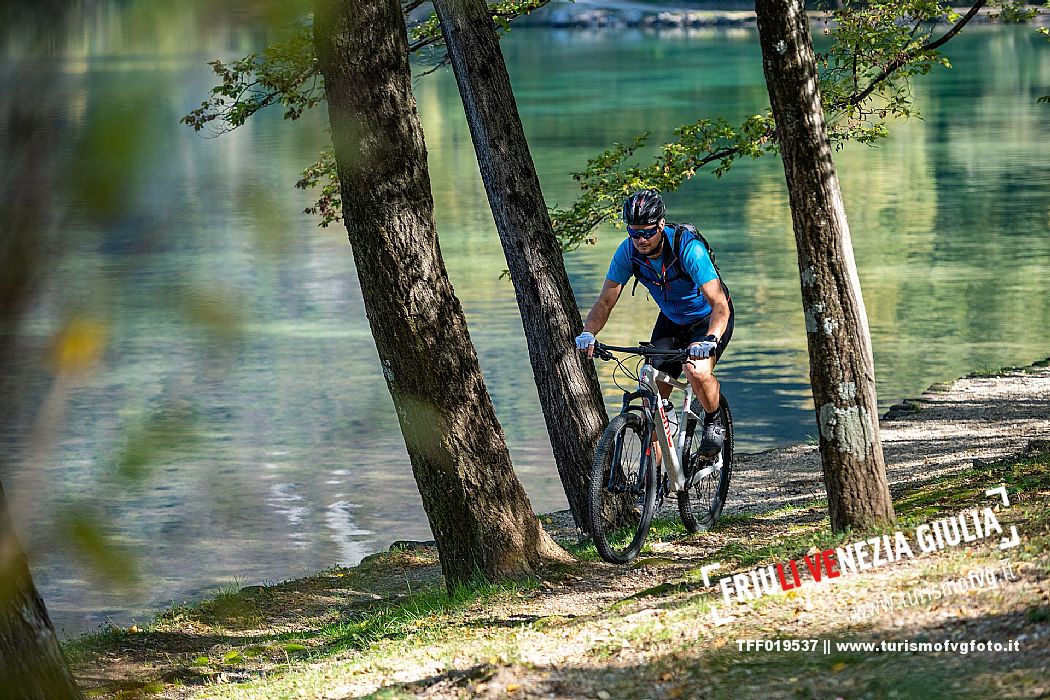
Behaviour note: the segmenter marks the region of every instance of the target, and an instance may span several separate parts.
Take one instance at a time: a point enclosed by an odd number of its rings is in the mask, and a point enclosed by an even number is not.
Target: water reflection
[[[325,518],[326,524],[332,532],[332,536],[339,549],[340,555],[339,561],[346,562],[358,562],[370,551],[367,536],[374,534],[371,530],[361,528],[357,526],[351,512],[357,509],[357,505],[346,500],[337,500],[326,507]],[[341,493],[338,497],[344,497]]]
[[[338,563],[349,564],[397,539],[431,539],[368,328],[344,230],[319,228],[301,212],[310,197],[290,186],[326,143],[323,113],[286,125],[277,114],[261,114],[235,133],[206,142],[176,123],[212,86],[204,60],[238,57],[269,42],[270,30],[186,10],[157,18],[133,3],[94,3],[98,15],[75,20],[78,31],[47,60],[27,68],[61,75],[48,139],[57,165],[50,184],[63,240],[21,336],[19,418],[2,445],[16,457],[13,472],[2,476],[54,619],[68,632],[90,628],[110,616],[117,622],[221,584],[281,579]],[[1048,113],[1032,96],[1050,77],[1050,51],[1025,28],[994,28],[957,39],[949,53],[956,70],[915,87],[925,119],[895,126],[893,139],[878,150],[848,147],[837,158],[873,335],[882,404],[973,369],[1032,361],[1046,355],[1049,176]],[[549,204],[568,204],[576,190],[569,174],[600,149],[649,129],[658,140],[678,125],[711,114],[736,119],[761,109],[766,102],[757,42],[751,31],[679,36],[634,32],[567,41],[557,32],[522,29],[503,40],[518,101]],[[696,222],[713,241],[736,302],[738,326],[720,375],[733,402],[740,450],[757,450],[807,439],[813,428],[797,266],[780,162],[743,162],[721,182],[702,175],[668,198],[673,218]],[[443,250],[519,474],[538,510],[564,507],[511,288],[498,274],[505,268],[453,80],[446,71],[417,83]],[[66,415],[44,456],[30,454],[27,441],[54,382],[41,357],[65,317],[84,308],[105,318],[112,335],[100,370],[59,396]],[[49,533],[50,515],[81,496],[101,504],[112,529],[151,575],[139,590],[118,590],[97,579]],[[158,460],[140,484],[117,489],[105,474],[132,427],[173,401],[185,404],[195,417],[193,445]],[[64,169],[105,175],[103,154],[80,147],[94,125],[109,123],[120,114],[120,133],[138,134],[134,179],[120,194],[113,216],[100,221]],[[603,229],[599,242],[567,257],[571,282],[582,307],[593,302],[619,237]],[[623,298],[603,336],[627,342],[648,338],[656,308],[642,292]],[[599,367],[610,406],[620,403],[608,364]],[[2,55],[19,60],[20,39],[7,35]],[[0,104],[18,76],[9,70],[1,75]],[[230,323],[238,330],[228,338],[215,334]]]

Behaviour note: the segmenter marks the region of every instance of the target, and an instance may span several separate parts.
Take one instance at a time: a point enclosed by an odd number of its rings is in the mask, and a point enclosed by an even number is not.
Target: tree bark
[[[894,516],[879,434],[874,368],[869,331],[846,217],[821,104],[817,70],[803,0],[755,0],[766,81],[781,146],[797,249],[810,359],[810,374],[820,438],[820,448],[832,527],[837,530],[891,520]]]
[[[587,523],[587,482],[597,440],[608,421],[593,362],[583,360],[570,341],[583,327],[549,216],[515,102],[510,80],[486,0],[434,0],[451,64],[457,80],[485,188],[508,265],[524,327],[533,372],[558,471],[577,529]]]
[[[37,700],[50,700],[83,699],[67,666],[42,599],[35,589],[25,556],[15,535],[2,486],[0,486],[0,591],[0,699]]]
[[[513,470],[503,434],[490,401],[459,302],[448,279],[438,243],[424,141],[413,97],[404,20],[398,0],[318,0],[315,17],[317,53],[324,78],[347,228],[367,314],[427,516],[436,541],[448,586],[482,577],[493,580],[530,573],[546,559],[568,557],[543,531]]]

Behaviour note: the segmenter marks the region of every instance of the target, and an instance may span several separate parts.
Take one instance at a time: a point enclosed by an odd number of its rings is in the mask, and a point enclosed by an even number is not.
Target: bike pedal
[[[718,473],[721,470],[723,462],[721,452],[713,462],[707,462],[705,466],[696,470],[694,474],[687,480],[685,491],[694,487],[696,481],[710,475]]]

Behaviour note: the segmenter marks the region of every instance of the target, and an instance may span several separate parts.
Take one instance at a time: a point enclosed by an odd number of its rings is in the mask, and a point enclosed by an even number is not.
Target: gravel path
[[[973,466],[976,461],[994,461],[1023,452],[1030,443],[1050,439],[1050,366],[1011,371],[995,377],[971,377],[932,387],[919,397],[892,408],[880,422],[881,435],[891,486],[958,471]],[[726,511],[760,512],[825,497],[818,449],[815,445],[802,445],[739,456]]]

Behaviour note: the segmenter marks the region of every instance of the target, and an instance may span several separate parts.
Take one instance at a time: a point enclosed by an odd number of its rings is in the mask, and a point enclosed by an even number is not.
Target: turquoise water
[[[213,85],[205,60],[237,57],[267,42],[266,31],[225,18],[216,22],[189,14],[153,24],[113,9],[79,26],[51,56],[28,67],[51,85],[48,137],[49,197],[60,241],[21,337],[27,351],[11,373],[21,380],[18,421],[3,443],[15,460],[2,478],[49,610],[66,634],[92,628],[108,618],[120,624],[217,586],[287,578],[338,563],[351,564],[397,538],[430,538],[372,343],[344,229],[320,229],[301,210],[311,199],[291,185],[325,144],[324,113],[288,125],[275,113],[261,114],[234,133],[206,141],[176,123]],[[1034,99],[1050,91],[1050,46],[1026,27],[975,28],[948,46],[954,68],[917,83],[913,92],[924,119],[894,125],[892,138],[877,149],[850,146],[836,155],[872,332],[880,401],[884,405],[969,371],[1030,362],[1047,356],[1050,189],[1050,109]],[[658,142],[679,125],[707,115],[737,119],[762,109],[766,99],[755,32],[613,33],[520,29],[503,40],[518,103],[549,204],[567,204],[575,194],[569,174],[602,149],[648,129]],[[737,305],[737,330],[719,372],[734,406],[740,450],[753,451],[798,442],[814,432],[796,260],[781,163],[768,159],[742,163],[720,181],[703,173],[668,198],[672,220],[694,222],[711,238]],[[564,507],[511,289],[498,275],[505,268],[452,76],[446,71],[418,80],[416,90],[427,142],[442,247],[521,479],[538,511]],[[144,576],[130,588],[99,577],[54,525],[71,504],[90,504]],[[193,442],[157,456],[139,481],[122,480],[113,470],[131,434],[159,409],[191,415]],[[46,358],[56,333],[73,316],[105,328],[105,353],[93,373],[58,383]],[[599,290],[618,233],[606,227],[597,242],[566,257],[572,283],[584,313]],[[647,338],[657,310],[641,291],[621,300],[603,337],[625,343]],[[114,206],[101,214],[86,181],[129,172]],[[237,324],[238,334],[218,337],[202,319]],[[3,53],[18,60],[20,46],[8,36]],[[11,70],[0,77],[5,93],[18,77]],[[611,402],[617,393],[602,367]]]

